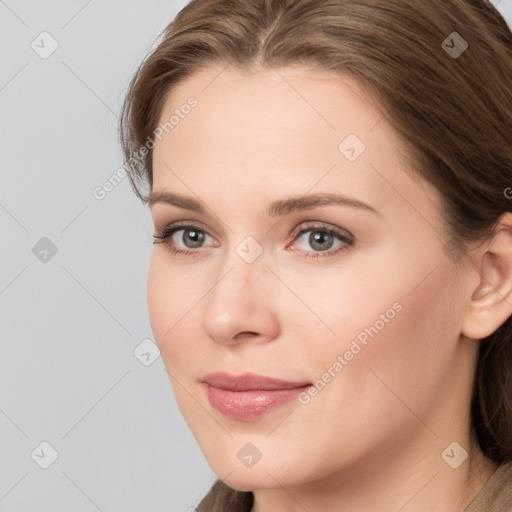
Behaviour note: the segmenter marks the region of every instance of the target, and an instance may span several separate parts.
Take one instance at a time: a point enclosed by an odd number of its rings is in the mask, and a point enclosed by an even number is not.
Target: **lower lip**
[[[231,391],[206,384],[208,398],[212,406],[226,416],[233,419],[245,421],[252,421],[262,417],[273,409],[296,399],[299,395],[310,387],[310,385],[291,389],[261,390]]]

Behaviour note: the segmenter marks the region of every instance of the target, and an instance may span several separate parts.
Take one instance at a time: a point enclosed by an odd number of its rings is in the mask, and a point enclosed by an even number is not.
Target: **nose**
[[[276,285],[274,276],[266,267],[263,255],[251,263],[246,262],[233,250],[231,255],[225,259],[222,269],[210,283],[211,288],[205,298],[203,305],[202,322],[205,333],[215,342],[232,345],[244,342],[254,342],[258,343],[267,342],[276,338],[279,332],[279,322],[276,304],[273,300],[276,296],[272,288]]]

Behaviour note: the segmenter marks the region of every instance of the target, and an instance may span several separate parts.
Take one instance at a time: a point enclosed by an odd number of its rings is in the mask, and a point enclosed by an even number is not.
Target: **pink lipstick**
[[[222,372],[207,375],[202,382],[206,385],[208,398],[212,406],[224,415],[233,419],[244,421],[253,421],[263,416],[275,408],[296,399],[301,392],[312,385],[308,382],[291,382],[248,373],[238,376],[233,376]]]

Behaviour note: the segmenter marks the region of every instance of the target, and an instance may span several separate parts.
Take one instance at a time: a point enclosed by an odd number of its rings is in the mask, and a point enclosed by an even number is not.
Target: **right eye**
[[[204,230],[197,226],[188,224],[178,224],[174,223],[167,226],[161,231],[157,232],[153,235],[154,239],[153,244],[162,243],[174,254],[189,254],[201,252],[196,249],[201,249],[203,244],[208,238],[212,238]]]

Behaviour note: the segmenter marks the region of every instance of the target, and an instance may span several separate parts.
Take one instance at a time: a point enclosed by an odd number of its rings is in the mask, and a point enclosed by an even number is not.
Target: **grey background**
[[[2,231],[0,278],[1,351],[0,371],[0,512],[118,511],[185,512],[195,507],[215,479],[178,409],[161,358],[146,367],[133,353],[143,339],[153,340],[147,309],[146,280],[151,250],[152,223],[149,212],[134,195],[126,177],[100,201],[93,196],[93,190],[109,179],[123,164],[117,141],[117,118],[128,82],[144,55],[156,46],[158,35],[187,2],[118,0],[34,1],[0,0],[0,30],[2,61],[0,71],[1,133],[0,223]],[[45,30],[59,43],[56,51],[44,60],[31,46]],[[58,459],[46,470],[39,467],[52,456],[40,442],[47,441],[58,453]],[[508,21],[512,19],[512,0],[495,1]],[[43,253],[49,246],[48,238],[58,252]],[[51,47],[48,38],[39,52]]]

